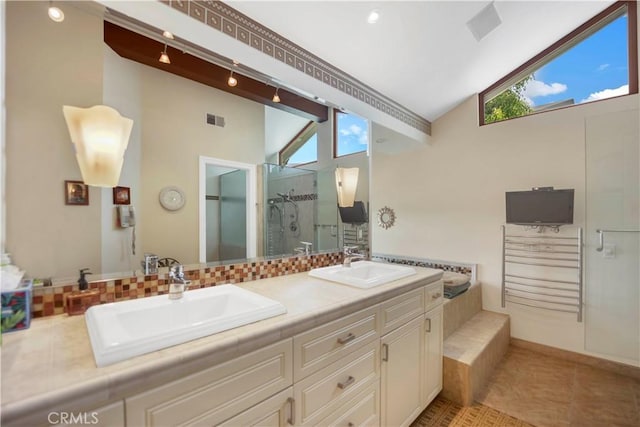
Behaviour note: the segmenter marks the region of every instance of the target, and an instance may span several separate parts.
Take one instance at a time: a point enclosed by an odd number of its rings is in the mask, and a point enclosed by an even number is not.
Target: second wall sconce
[[[338,207],[353,207],[354,205],[356,191],[357,187],[359,168],[336,168],[335,174],[338,203]]]

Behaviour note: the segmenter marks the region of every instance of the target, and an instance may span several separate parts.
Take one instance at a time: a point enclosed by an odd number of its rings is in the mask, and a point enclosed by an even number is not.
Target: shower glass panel
[[[263,169],[264,197],[264,250],[265,256],[291,255],[300,251],[304,246],[301,242],[312,242],[312,251],[324,250],[320,247],[317,234],[318,208],[318,201],[320,197],[317,184],[318,177],[315,171],[264,163]],[[335,186],[332,190],[335,200]],[[334,242],[332,248],[338,247]]]
[[[247,258],[246,244],[247,222],[246,224],[247,182],[246,171],[242,170],[237,170],[220,176],[220,224],[225,225],[220,227],[220,238],[219,261],[239,259]]]
[[[640,164],[638,110],[589,117],[586,121],[586,214],[585,253],[585,346],[588,351],[609,355],[637,364],[640,360],[640,231],[640,214],[639,210],[640,188]],[[602,245],[597,229],[602,231]]]

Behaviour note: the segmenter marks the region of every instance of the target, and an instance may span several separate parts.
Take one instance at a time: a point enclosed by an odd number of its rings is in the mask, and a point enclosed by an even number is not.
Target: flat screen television
[[[560,189],[558,190],[548,189],[542,190],[520,191],[506,192],[506,223],[510,224],[527,225],[545,225],[556,226],[573,223],[574,199],[574,189]]]
[[[353,207],[339,207],[339,211],[342,223],[357,224],[362,224],[368,222],[368,218],[366,209],[364,203],[361,201],[355,201]]]

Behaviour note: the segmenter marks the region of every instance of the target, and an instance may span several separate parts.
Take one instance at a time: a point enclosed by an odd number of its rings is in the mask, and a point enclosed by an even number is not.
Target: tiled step
[[[448,399],[465,406],[470,405],[483,388],[495,367],[507,351],[510,339],[510,326],[509,315],[481,310],[447,337],[444,342],[443,379],[443,387],[442,396]]]

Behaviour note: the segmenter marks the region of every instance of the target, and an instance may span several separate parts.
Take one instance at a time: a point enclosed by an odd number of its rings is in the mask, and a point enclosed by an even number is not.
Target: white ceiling
[[[475,93],[480,92],[518,66],[614,2],[612,1],[580,1],[558,0],[554,1],[498,0],[493,3],[503,23],[478,42],[466,26],[467,22],[491,2],[485,1],[276,1],[262,0],[258,1],[227,1],[231,6],[371,87],[427,119],[433,121]],[[372,9],[377,9],[381,15],[377,24],[367,24],[367,16]]]

